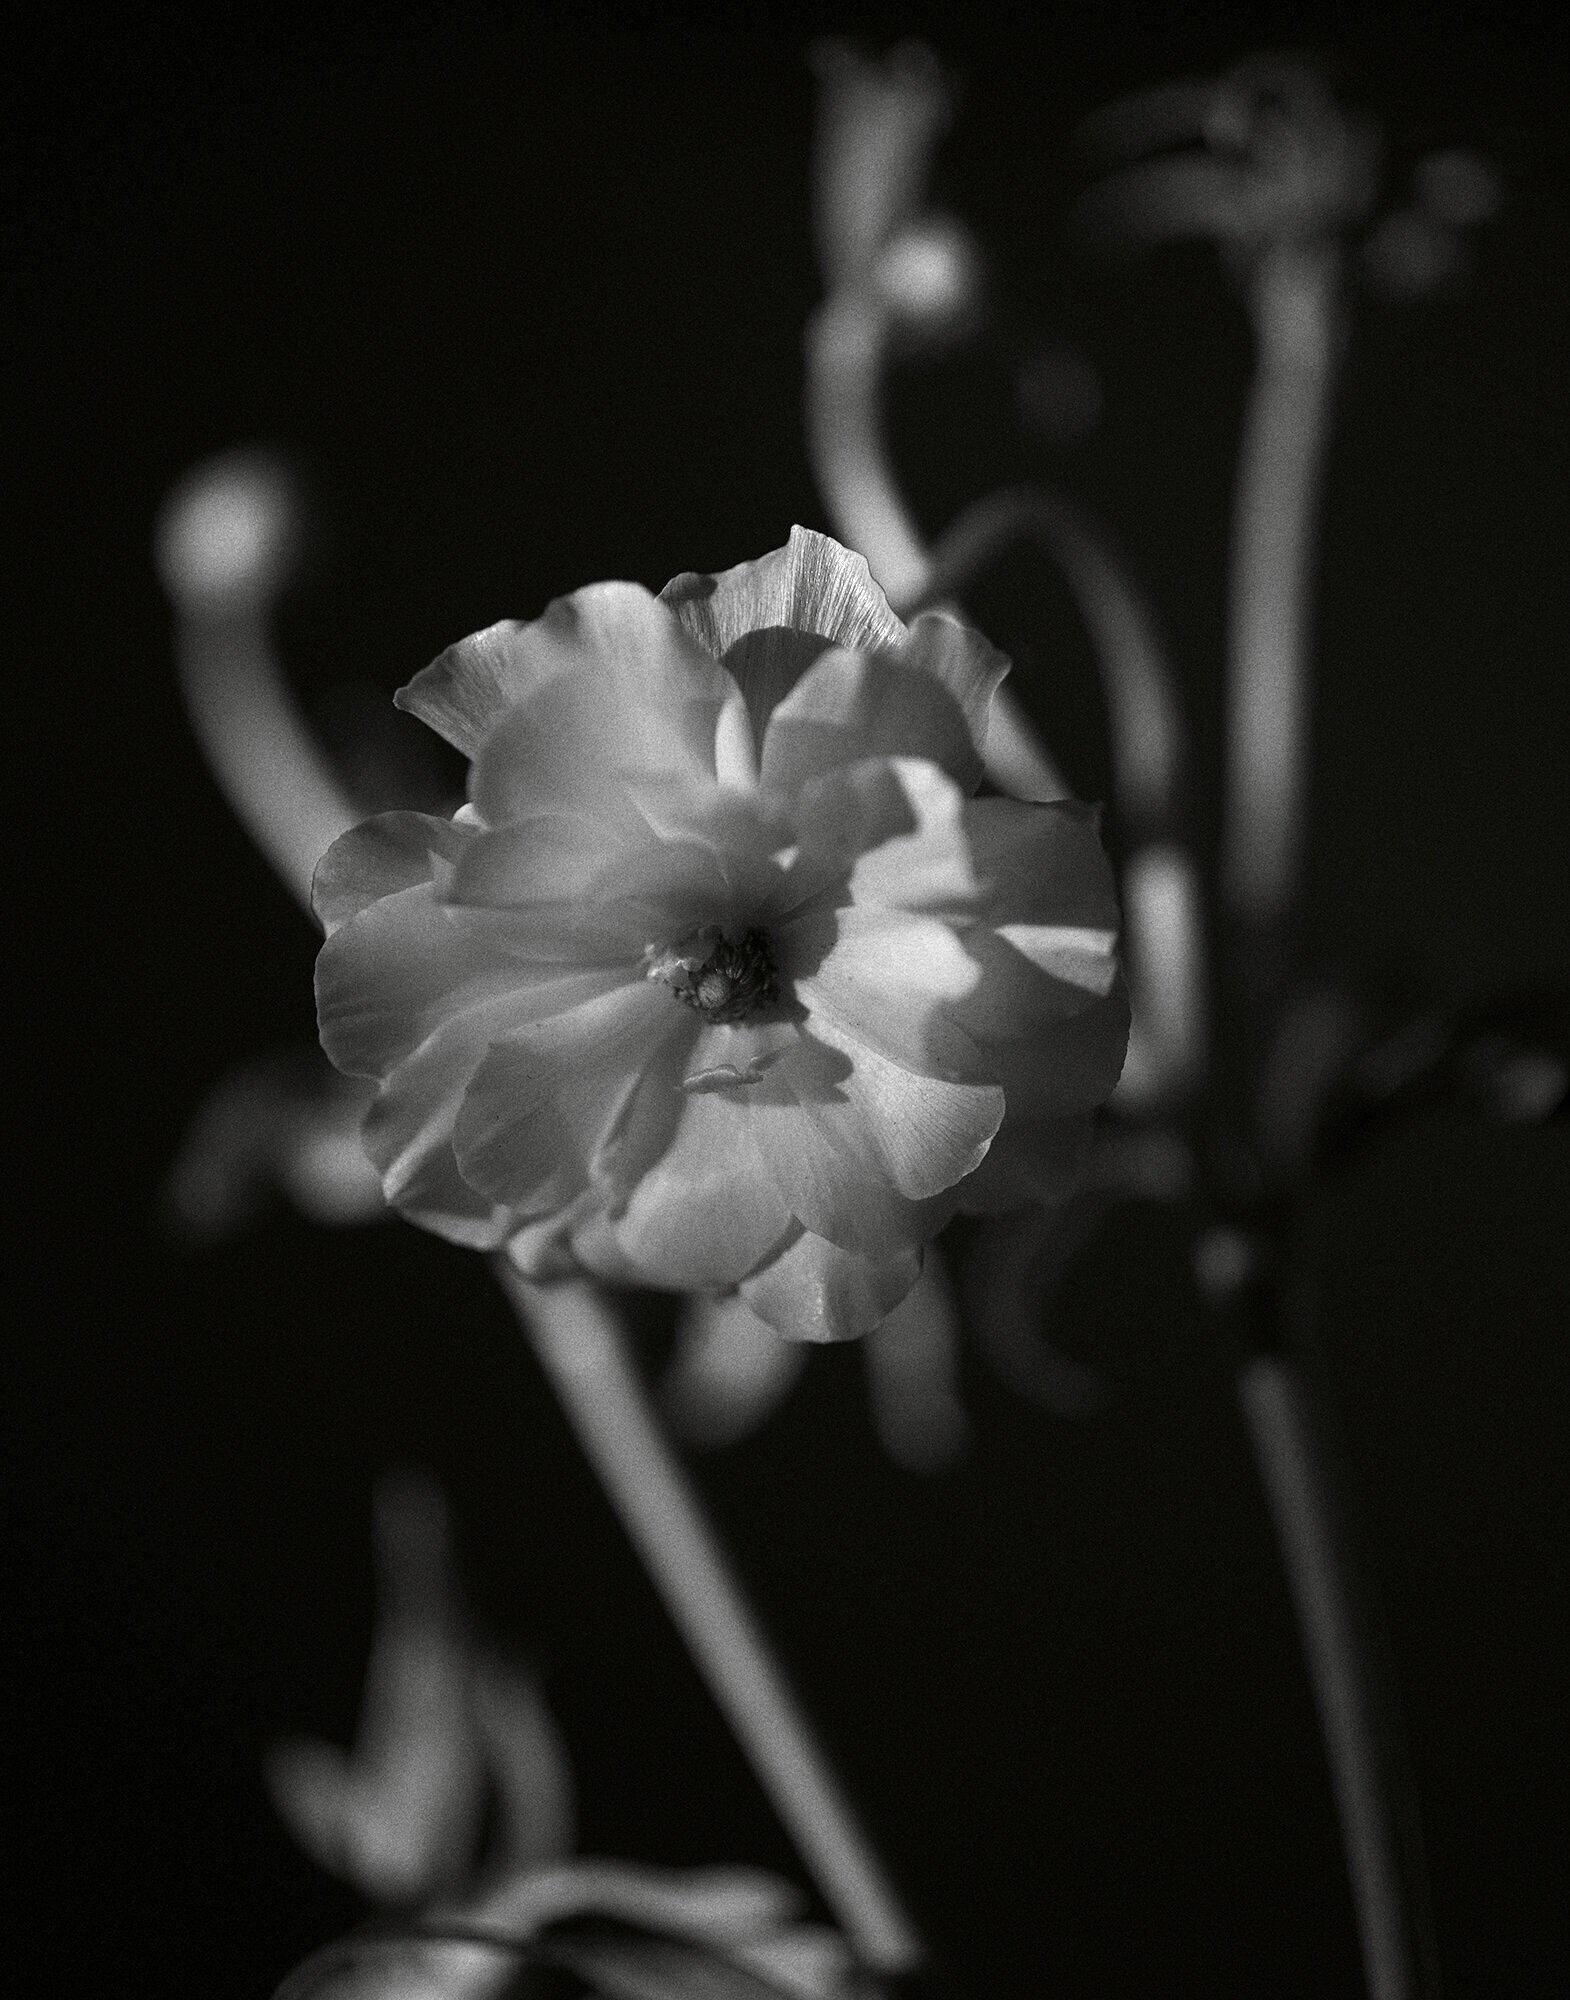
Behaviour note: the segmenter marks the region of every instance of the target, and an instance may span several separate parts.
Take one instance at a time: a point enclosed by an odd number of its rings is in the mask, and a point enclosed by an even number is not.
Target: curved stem
[[[930,558],[894,476],[885,445],[882,418],[882,377],[889,335],[888,310],[870,286],[845,288],[825,302],[809,325],[806,340],[806,436],[815,478],[837,532],[866,559],[873,575],[894,604],[924,599],[931,572]],[[994,695],[985,754],[989,776],[1012,795],[1037,801],[1069,797],[1069,788],[1006,685]]]
[[[625,1529],[761,1783],[856,1955],[870,1970],[893,1974],[913,1969],[923,1957],[919,1937],[827,1763],[662,1432],[627,1354],[623,1336],[605,1299],[588,1283],[535,1286],[498,1258],[498,1277]]]
[[[1334,1477],[1335,1458],[1307,1379],[1294,1361],[1278,1352],[1251,1356],[1240,1369],[1237,1394],[1274,1525],[1307,1664],[1330,1769],[1370,2000],[1430,2000],[1436,1990],[1425,1873],[1400,1722],[1371,1593],[1360,1577],[1348,1528],[1345,1486]]]
[[[178,484],[162,508],[155,535],[155,559],[176,615],[175,650],[181,689],[191,726],[212,773],[239,821],[309,916],[314,865],[329,846],[362,817],[344,792],[298,711],[271,644],[269,625],[295,563],[302,534],[300,498],[284,464],[265,452],[238,449],[199,463]]]
[[[312,912],[311,883],[316,863],[329,846],[360,819],[330,772],[300,716],[278,670],[259,610],[247,607],[231,612],[180,616],[174,639],[180,682],[192,728],[214,776],[240,823],[309,916]]]
[[[1252,281],[1257,350],[1240,445],[1230,558],[1228,739],[1222,882],[1230,907],[1250,925],[1269,926],[1283,916],[1297,890],[1304,837],[1310,609],[1320,489],[1340,336],[1338,252],[1328,244],[1284,242],[1266,251]]]

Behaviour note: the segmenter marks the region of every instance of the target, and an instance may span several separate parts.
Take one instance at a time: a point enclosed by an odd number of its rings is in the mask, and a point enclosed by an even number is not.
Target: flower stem
[[[1403,1734],[1370,1589],[1361,1582],[1348,1525],[1348,1500],[1310,1384],[1296,1362],[1277,1351],[1248,1357],[1237,1378],[1240,1404],[1279,1544],[1325,1743],[1370,2000],[1430,2000],[1437,1988],[1429,1926],[1427,1886]]]
[[[884,437],[882,385],[890,332],[888,309],[871,286],[851,284],[829,297],[808,325],[806,340],[806,437],[815,479],[837,533],[866,559],[873,577],[895,603],[923,599],[931,571],[929,555],[895,477]],[[1004,686],[994,696],[986,750],[988,774],[1014,796],[1035,800],[1064,798],[1070,791],[1012,693]]]
[[[874,1972],[894,1974],[913,1969],[924,1957],[918,1934],[852,1812],[650,1407],[610,1307],[591,1284],[536,1286],[497,1259],[499,1279],[611,1503],[769,1798],[857,1957]]]
[[[1251,285],[1257,348],[1240,446],[1231,546],[1227,795],[1224,832],[1223,891],[1230,907],[1250,925],[1268,928],[1284,914],[1298,885],[1305,826],[1309,619],[1319,495],[1341,331],[1337,251],[1326,243],[1287,241],[1265,250]]]

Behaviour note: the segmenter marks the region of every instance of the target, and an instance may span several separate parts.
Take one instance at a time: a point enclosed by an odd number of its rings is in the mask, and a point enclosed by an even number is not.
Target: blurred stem
[[[1426,1878],[1413,1789],[1391,1673],[1371,1587],[1364,1580],[1349,1522],[1348,1482],[1339,1476],[1325,1416],[1299,1363],[1277,1351],[1247,1358],[1237,1378],[1240,1404],[1276,1533],[1308,1669],[1330,1770],[1370,2000],[1431,2000],[1437,1990]]]
[[[1287,241],[1266,248],[1250,281],[1257,352],[1240,443],[1230,562],[1228,752],[1222,882],[1227,904],[1251,927],[1266,929],[1284,917],[1298,888],[1305,828],[1310,605],[1316,556],[1319,499],[1341,330],[1339,252],[1329,243]]]
[[[611,1308],[590,1283],[533,1285],[498,1258],[499,1280],[620,1520],[765,1791],[856,1956],[873,1972],[892,1974],[913,1970],[924,1957],[918,1935],[835,1778],[649,1405]]]
[[[193,610],[179,607],[174,641],[180,682],[192,728],[215,778],[239,821],[307,914],[311,915],[311,882],[316,863],[330,845],[361,818],[338,785],[296,709],[273,656],[260,606],[245,603]]]
[[[932,568],[928,553],[895,478],[884,438],[882,384],[890,331],[889,311],[870,284],[846,286],[825,302],[808,325],[806,337],[806,439],[816,481],[836,532],[867,560],[872,575],[895,605],[925,599]],[[1018,797],[1041,800],[1068,797],[1070,790],[1007,686],[994,695],[986,752],[987,772],[1006,790]]]

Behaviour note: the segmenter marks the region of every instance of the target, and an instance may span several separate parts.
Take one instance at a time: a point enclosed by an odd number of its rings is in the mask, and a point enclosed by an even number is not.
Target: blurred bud
[[[272,598],[287,582],[301,550],[302,502],[296,484],[279,459],[258,450],[236,450],[204,461],[172,490],[155,528],[155,559],[161,581],[170,596],[186,614],[241,609]]]
[[[882,58],[869,57],[844,41],[828,40],[815,44],[809,58],[820,85],[815,174],[815,221],[820,261],[829,290],[861,280],[890,239],[917,215],[922,205],[931,157],[952,116],[953,90],[936,55],[919,42],[902,42]]]
[[[983,270],[980,251],[967,229],[951,218],[930,214],[904,228],[885,245],[874,266],[874,282],[898,333],[919,338],[923,345],[947,343],[963,335],[976,323],[982,294]]]
[[[342,1078],[314,1048],[305,1046],[264,1056],[235,1070],[210,1092],[183,1136],[164,1194],[165,1219],[175,1235],[195,1245],[222,1241],[254,1221],[271,1198],[281,1193],[311,1220],[333,1226],[375,1221],[389,1215],[378,1177],[364,1151],[359,1131],[375,1087],[364,1080]]]
[[[405,1904],[466,1886],[480,1872],[535,1868],[569,1851],[573,1836],[573,1793],[569,1767],[553,1721],[531,1680],[475,1643],[460,1602],[451,1552],[446,1505],[436,1484],[424,1474],[406,1473],[381,1479],[374,1500],[378,1607],[356,1744],[350,1752],[314,1738],[291,1739],[272,1746],[264,1766],[277,1812],[309,1855],[376,1903]],[[489,1808],[494,1827],[490,1854],[482,1853]]]

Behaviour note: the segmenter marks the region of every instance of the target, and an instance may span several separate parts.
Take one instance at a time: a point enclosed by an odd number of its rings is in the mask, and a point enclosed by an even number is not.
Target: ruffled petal
[[[870,575],[865,560],[823,535],[795,526],[786,547],[718,574],[682,573],[659,594],[691,637],[729,671],[745,696],[757,743],[763,744],[770,713],[826,648],[885,649],[898,645],[907,631]]]
[[[913,1248],[879,1261],[856,1256],[805,1230],[777,1258],[741,1283],[738,1292],[752,1312],[786,1338],[824,1342],[858,1338],[880,1323],[912,1288],[921,1268],[921,1251]]]
[[[984,769],[965,714],[954,694],[934,677],[895,655],[856,653],[835,649],[821,656],[772,713],[764,740],[761,776],[766,789],[792,795],[833,767],[871,758],[904,757],[931,759],[969,792],[979,783]]]
[[[650,758],[712,773],[715,722],[731,686],[723,673],[650,593],[634,583],[596,584],[556,600],[534,622],[503,621],[450,647],[394,696],[398,705],[413,713],[472,760],[503,717],[519,706],[530,705],[555,682],[576,684],[579,694],[539,712],[539,722],[553,721],[531,762],[531,776],[569,750],[598,748],[607,764],[643,768]],[[569,716],[587,724],[586,737],[553,733]],[[490,812],[475,794],[488,820],[516,815]]]
[[[335,841],[318,863],[312,882],[312,907],[329,936],[346,920],[383,898],[434,879],[433,855],[450,866],[476,834],[474,828],[443,817],[401,810],[378,815],[354,827]]]
[[[530,1023],[493,1042],[470,1084],[455,1124],[454,1147],[464,1179],[522,1215],[549,1213],[587,1186],[596,1157],[665,1034],[682,1025],[665,989],[637,978],[567,1011]]]

